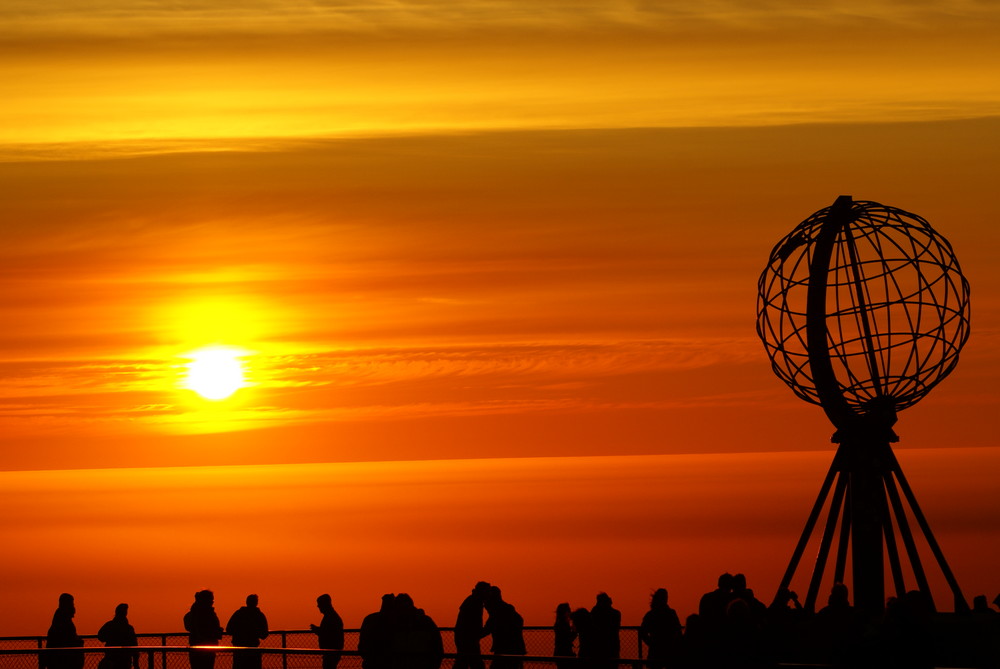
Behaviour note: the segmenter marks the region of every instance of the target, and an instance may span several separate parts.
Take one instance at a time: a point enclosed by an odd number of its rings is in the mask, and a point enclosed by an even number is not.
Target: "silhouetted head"
[[[128,608],[129,608],[127,603],[121,603],[116,606],[115,611],[115,618],[126,618],[128,613]]]
[[[745,575],[741,573],[737,573],[732,577],[733,587],[734,592],[741,592],[746,589],[747,583]]]
[[[214,604],[214,593],[210,590],[205,589],[195,593],[195,602],[204,605],[210,605]]]
[[[381,603],[380,612],[387,612],[391,611],[394,605],[395,595],[390,593],[384,594],[381,598]]]
[[[494,605],[503,601],[501,590],[498,586],[491,585],[487,591],[484,598],[487,605]]]
[[[919,590],[912,590],[905,593],[903,599],[908,610],[912,613],[922,615],[926,615],[933,612],[933,606],[925,593]]]
[[[483,581],[478,581],[474,587],[472,592],[477,594],[483,596],[490,590],[491,584],[487,582]]]
[[[75,610],[74,597],[68,593],[62,593],[59,597],[59,603],[57,609],[59,611],[64,615],[68,615],[72,618],[75,614]]]
[[[835,583],[832,588],[828,601],[829,606],[849,606],[848,590],[846,585],[842,583]]]
[[[571,616],[571,608],[569,603],[565,602],[557,605],[555,612],[556,618],[560,620],[567,619]]]
[[[733,576],[727,572],[719,576],[718,581],[718,588],[724,592],[733,591]]]
[[[246,597],[246,605],[251,608],[257,608],[259,602],[258,595],[254,594],[251,594]]]
[[[696,612],[688,616],[685,621],[684,632],[685,636],[695,636],[701,633],[702,629],[701,617]]]
[[[726,607],[726,616],[729,621],[738,625],[746,623],[750,618],[750,609],[748,603],[744,600],[740,598],[734,598]]]
[[[317,599],[317,606],[320,611],[324,613],[332,611],[333,609],[331,596],[328,594],[321,594]]]
[[[585,631],[589,624],[591,613],[585,608],[581,607],[572,612],[570,616],[574,626],[578,630],[583,630]]]
[[[668,591],[663,588],[659,588],[652,594],[650,607],[653,609],[667,608],[668,604]]]
[[[395,607],[398,612],[403,613],[407,613],[413,611],[415,607],[412,597],[406,593],[401,593],[395,596]]]
[[[597,595],[596,600],[596,605],[602,607],[610,607],[612,604],[612,598],[606,593],[602,592]]]

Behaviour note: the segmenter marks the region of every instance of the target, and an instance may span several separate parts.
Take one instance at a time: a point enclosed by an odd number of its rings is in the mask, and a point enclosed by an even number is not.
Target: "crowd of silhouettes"
[[[781,589],[769,607],[756,597],[742,574],[719,576],[716,588],[701,597],[697,611],[682,624],[663,587],[654,591],[638,630],[645,665],[651,669],[762,669],[782,662],[896,669],[931,669],[937,660],[968,667],[1000,667],[1000,615],[982,595],[974,597],[972,610],[944,631],[935,621],[933,604],[920,590],[889,598],[882,616],[870,616],[851,606],[847,587],[839,583],[833,585],[825,606],[814,614],[807,613],[792,590]],[[382,595],[379,610],[363,617],[356,646],[364,669],[439,669],[445,653],[440,628],[406,593]],[[453,631],[456,656],[453,665],[456,669],[485,669],[487,657],[491,669],[521,669],[526,652],[523,618],[495,585],[480,581],[460,604]],[[552,653],[558,669],[613,669],[619,666],[621,617],[608,594],[601,592],[591,609],[560,603],[554,612]],[[225,633],[232,637],[234,669],[261,669],[260,642],[269,635],[267,618],[259,607],[258,595],[249,595],[223,628],[214,608],[214,594],[209,590],[200,590],[182,621],[188,634],[190,669],[214,669],[215,652],[197,646],[218,646]],[[40,669],[82,669],[84,665],[83,641],[74,624],[75,606],[73,595],[61,594],[48,632]],[[128,605],[123,602],[96,635],[107,648],[97,669],[139,669],[136,632],[128,620]],[[322,622],[309,626],[322,650],[344,650],[345,626],[328,593],[316,599]],[[340,653],[323,653],[323,669],[338,669]],[[486,657],[481,642],[488,636],[491,640]],[[1000,608],[1000,594],[992,602]]]

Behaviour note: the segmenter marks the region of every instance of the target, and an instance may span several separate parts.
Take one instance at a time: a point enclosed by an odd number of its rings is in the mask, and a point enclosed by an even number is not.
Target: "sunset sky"
[[[897,451],[967,597],[1000,592],[994,559],[1000,549],[1000,445],[996,438],[1000,360],[1000,204],[995,189],[1000,145],[1000,7],[986,0],[650,3],[619,1],[242,1],[8,0],[0,5],[0,490],[0,635],[44,634],[60,591],[76,593],[79,631],[92,634],[126,600],[138,631],[176,631],[196,589],[213,588],[223,616],[256,591],[273,627],[302,628],[315,621],[314,596],[327,590],[351,627],[387,592],[407,591],[442,625],[452,625],[458,604],[477,579],[495,581],[531,624],[548,624],[557,602],[589,606],[606,589],[631,625],[637,624],[654,588],[665,587],[683,617],[723,571],[743,571],[762,599],[770,599],[832,456],[831,426],[819,408],[802,403],[773,375],[754,331],[756,283],[773,245],[799,222],[843,193],[917,212],[951,241],[972,287],[972,335],[954,374],[899,420]],[[211,345],[237,352],[248,382],[229,399],[209,401],[185,386],[186,364]]]

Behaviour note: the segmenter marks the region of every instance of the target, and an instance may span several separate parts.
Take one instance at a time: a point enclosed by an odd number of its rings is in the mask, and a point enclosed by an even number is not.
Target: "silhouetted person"
[[[496,586],[491,586],[485,600],[485,608],[489,615],[483,633],[492,637],[492,652],[495,656],[490,665],[491,669],[520,669],[524,662],[518,657],[508,657],[526,655],[526,648],[523,636],[523,618],[510,603],[503,600],[500,588]]]
[[[827,605],[818,612],[813,621],[814,634],[822,660],[827,661],[836,666],[853,666],[863,632],[863,622],[849,602],[847,587],[841,583],[836,583],[831,590]]]
[[[732,667],[754,667],[762,665],[767,658],[764,630],[767,611],[766,605],[756,598],[752,590],[747,587],[746,577],[740,572],[732,577],[733,590],[731,599],[726,608],[726,615],[722,630],[722,646],[725,665]]]
[[[323,615],[320,625],[310,625],[310,630],[318,636],[318,648],[328,650],[343,650],[345,641],[344,626],[341,616],[337,613],[332,604],[332,597],[328,594],[322,594],[317,599],[317,607]],[[340,654],[324,654],[322,663],[323,669],[336,669],[341,659]]]
[[[73,619],[75,615],[75,605],[73,595],[64,593],[59,596],[57,609],[54,613],[46,639],[46,648],[74,648],[84,646],[83,640],[77,633]],[[82,651],[60,650],[45,653],[45,662],[50,669],[82,669],[84,662],[84,655]]]
[[[680,646],[680,652],[677,665],[686,669],[699,669],[709,666],[709,642],[700,614],[691,614],[686,619]]]
[[[382,596],[380,610],[366,616],[363,620],[359,632],[358,651],[362,657],[362,669],[387,669],[390,665],[391,618],[393,611],[395,598],[394,594],[386,594]]]
[[[392,669],[438,669],[443,659],[443,643],[440,630],[431,618],[421,609],[415,607],[412,599],[407,593],[400,593],[395,598],[391,618],[390,656]]]
[[[668,605],[668,593],[666,589],[660,588],[655,591],[651,598],[650,609],[644,616],[641,622],[639,633],[640,640],[648,646],[648,666],[652,669],[662,669],[668,666],[673,666],[674,660],[678,654],[681,637],[681,624],[675,610]]]
[[[128,609],[128,604],[122,603],[116,607],[113,619],[105,623],[98,632],[97,638],[107,646],[126,647],[133,647],[138,645],[137,637],[133,627],[127,619]],[[116,649],[107,651],[97,667],[99,669],[139,669],[139,654],[137,650]]]
[[[481,648],[480,641],[483,636],[483,617],[485,597],[489,590],[491,584],[481,581],[476,584],[471,592],[460,605],[454,629],[454,636],[456,651],[459,656],[454,662],[453,669],[483,669],[485,665],[481,657]]]
[[[717,666],[724,662],[721,658],[724,650],[725,632],[727,621],[727,607],[733,599],[734,577],[729,572],[719,575],[716,589],[705,594],[701,598],[699,604],[699,618],[705,642],[704,649],[708,655],[707,659],[709,666]]]
[[[750,614],[758,625],[762,625],[766,616],[767,606],[761,601],[755,597],[753,590],[748,587],[746,577],[741,573],[733,575],[733,598],[739,598],[746,602]]]
[[[258,648],[261,641],[269,635],[267,619],[258,606],[258,597],[255,593],[247,596],[245,605],[233,613],[226,626],[226,632],[232,636],[232,645],[249,648]],[[261,655],[259,651],[233,651],[233,669],[261,669]]]
[[[772,604],[767,608],[765,628],[765,640],[770,656],[785,662],[796,661],[801,661],[803,649],[802,633],[805,622],[804,610],[795,592],[782,588],[778,592]]]
[[[557,657],[575,657],[574,644],[577,634],[571,618],[571,606],[567,603],[560,603],[557,607],[553,626],[554,640],[554,648],[553,655]],[[557,669],[568,669],[578,666],[574,660],[556,660]]]
[[[1000,667],[1000,617],[994,609],[989,606],[986,595],[974,596],[972,609],[968,618],[968,637],[971,643],[963,644],[950,644],[948,663],[953,666]],[[966,652],[956,654],[952,648],[956,645],[967,647]]]
[[[596,666],[614,669],[620,656],[620,639],[621,615],[619,611],[612,606],[612,600],[610,596],[603,592],[597,595],[595,606],[591,610],[591,622],[594,634]]]
[[[594,666],[596,641],[590,611],[582,607],[575,610],[570,614],[573,626],[578,636],[578,660],[575,666],[588,669]]]
[[[716,589],[703,595],[699,603],[699,617],[704,630],[711,636],[722,628],[726,615],[726,609],[733,596],[734,581],[732,575],[727,572],[719,576]]]
[[[189,646],[217,646],[222,637],[223,631],[218,617],[214,609],[214,594],[209,590],[203,590],[195,593],[195,599],[189,611],[184,616],[183,621],[185,630],[189,633]],[[215,651],[205,651],[191,650],[189,654],[191,669],[213,669],[215,662]]]
[[[976,615],[980,615],[991,616],[996,615],[996,612],[989,606],[986,595],[978,595],[973,598],[973,604],[971,612]]]
[[[932,627],[932,608],[924,593],[911,590],[898,599],[892,598],[887,604],[882,627],[882,636],[884,656],[883,665],[891,669],[931,669],[935,666]]]
[[[763,643],[762,624],[748,602],[743,597],[734,597],[727,607],[726,617],[722,632],[720,649],[721,655],[716,657],[716,661],[721,660],[722,665],[728,669],[735,669],[749,667],[760,667],[765,664],[766,656]]]

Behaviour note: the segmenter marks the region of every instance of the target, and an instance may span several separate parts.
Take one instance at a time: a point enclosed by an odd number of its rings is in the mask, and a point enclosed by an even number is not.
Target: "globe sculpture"
[[[833,581],[843,583],[850,549],[855,605],[874,613],[883,610],[886,557],[897,596],[907,592],[896,532],[903,545],[916,585],[934,604],[903,501],[904,497],[954,596],[956,610],[968,609],[966,602],[889,444],[899,441],[892,429],[898,412],[915,404],[954,369],[970,331],[969,285],[948,242],[919,216],[882,204],[840,196],[833,204],[809,216],[775,246],[758,283],[757,330],[776,374],[801,399],[821,406],[835,427],[836,454],[778,590],[788,588],[832,489],[832,495],[804,607],[813,611],[828,558],[839,525]]]

